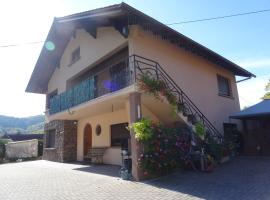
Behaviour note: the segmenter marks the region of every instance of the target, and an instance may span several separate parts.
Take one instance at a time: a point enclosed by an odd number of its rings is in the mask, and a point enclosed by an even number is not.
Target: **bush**
[[[209,137],[208,139],[207,137],[207,142],[205,144],[205,149],[207,153],[208,154],[213,157],[213,159],[217,162],[218,162],[222,159],[223,155],[223,147],[222,145],[217,143],[213,138]]]
[[[1,140],[0,138],[0,162],[3,161],[4,157],[5,159],[5,150],[6,152],[5,143],[6,145],[8,141],[6,140]]]
[[[136,138],[142,143],[143,151],[138,160],[139,164],[143,171],[145,176],[153,176],[166,174],[171,172],[176,169],[183,168],[188,160],[188,157],[190,149],[190,134],[188,130],[178,128],[174,128],[166,127],[160,124],[153,124],[150,120],[146,119],[142,119],[142,120],[133,124],[132,128],[134,129]]]
[[[148,119],[143,118],[139,121],[134,123],[133,124],[131,127],[135,132],[135,137],[138,141],[145,142],[152,138],[153,134],[153,130],[151,126],[151,121]]]
[[[195,125],[195,130],[196,136],[202,140],[206,139],[205,138],[206,132],[206,130],[202,122],[197,122]]]

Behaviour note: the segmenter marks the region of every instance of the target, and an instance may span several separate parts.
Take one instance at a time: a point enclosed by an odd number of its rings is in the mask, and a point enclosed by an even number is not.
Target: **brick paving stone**
[[[90,166],[79,164],[66,164],[47,161],[42,160],[7,164],[0,165],[0,200],[84,200],[89,199],[104,200],[116,200],[120,199],[131,200],[159,200],[163,199],[170,200],[194,200],[196,199],[239,200],[243,199],[248,200],[266,200],[270,199],[270,158],[262,157],[239,157],[233,161],[225,164],[215,169],[214,173],[186,172],[180,172],[164,177],[153,180],[141,182],[123,181],[117,177],[119,168],[115,166]]]

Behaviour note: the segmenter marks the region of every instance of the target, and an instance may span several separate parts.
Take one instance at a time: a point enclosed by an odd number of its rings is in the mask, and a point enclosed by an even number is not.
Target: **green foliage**
[[[153,135],[153,131],[151,125],[152,124],[150,120],[148,119],[143,118],[139,121],[132,124],[131,128],[134,129],[135,135],[135,137],[138,141],[145,142],[151,139]]]
[[[222,159],[223,155],[223,149],[222,145],[217,143],[213,138],[209,137],[209,139],[208,137],[205,145],[206,147],[206,149],[205,149],[208,154],[213,157],[215,161],[219,162]]]
[[[202,122],[197,122],[195,125],[195,130],[196,136],[200,138],[202,140],[206,139],[205,138],[206,133],[206,129]]]
[[[156,79],[149,76],[150,75],[142,74],[140,80],[139,85],[140,89],[152,95],[156,98],[160,100],[162,100],[161,97],[164,96],[167,100],[171,106],[172,110],[172,114],[175,118],[177,110],[178,106],[177,107],[178,102],[177,99],[173,93],[166,88],[166,85],[163,80]]]
[[[142,74],[140,78],[140,82],[139,83],[140,89],[141,89],[150,94],[151,94],[157,98],[159,98],[159,92],[164,91],[166,88],[165,83],[161,80],[156,79],[152,78],[148,75],[144,74]]]
[[[151,127],[153,134],[151,138],[143,143],[143,152],[138,160],[140,166],[143,170],[145,176],[153,176],[166,174],[171,172],[177,169],[182,168],[187,164],[189,151],[190,151],[190,134],[188,129],[173,128],[164,126],[160,124],[154,124],[152,123]]]
[[[268,92],[264,95],[263,99],[270,99],[270,92]]]
[[[5,152],[6,148],[5,147],[5,143],[6,145],[8,141],[3,139],[0,139],[0,164],[5,157]]]
[[[43,133],[44,121],[45,121],[44,116],[45,115],[39,115],[31,117],[21,118],[10,117],[6,116],[0,115],[0,134],[3,135],[6,133],[8,134],[12,134],[37,133]]]
[[[263,98],[264,99],[270,99],[270,79],[265,88],[266,93]]]
[[[8,140],[6,139],[0,139],[0,145],[4,145],[8,143]]]

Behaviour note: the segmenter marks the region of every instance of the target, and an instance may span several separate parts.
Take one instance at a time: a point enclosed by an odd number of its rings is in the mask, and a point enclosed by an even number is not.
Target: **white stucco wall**
[[[86,117],[78,120],[77,144],[77,161],[83,161],[84,131],[85,126],[89,123],[92,128],[92,147],[108,147],[103,158],[104,163],[108,164],[121,165],[122,161],[121,158],[121,151],[120,147],[111,147],[111,133],[110,126],[114,124],[125,123],[129,123],[129,105],[128,100],[125,104],[125,108],[120,110],[109,112],[91,117]],[[142,116],[147,117],[151,119],[156,122],[160,120],[150,111],[146,107],[142,105]],[[98,124],[102,125],[101,126],[101,133],[98,137],[95,133],[95,129]]]
[[[64,92],[66,89],[66,81],[78,73],[90,66],[94,65],[97,61],[101,60],[104,56],[108,56],[118,49],[126,45],[128,41],[121,34],[112,27],[108,27],[104,28],[97,28],[97,39],[93,38],[90,34],[83,29],[77,29],[75,38],[71,38],[62,56],[60,63],[60,67],[55,70],[49,82],[48,87],[48,93],[58,89],[58,93]],[[81,57],[78,61],[71,65],[70,64],[71,54],[76,48],[80,47],[80,55]]]
[[[84,132],[84,128],[88,122],[92,127],[92,147],[108,147],[108,148],[105,153],[104,158],[104,163],[111,164],[117,164],[121,165],[121,155],[120,148],[115,147],[111,147],[110,126],[113,124],[124,123],[128,122],[127,111],[124,109],[122,109],[117,111],[106,113],[92,117],[80,119],[78,122],[78,137],[77,144],[78,142],[77,151],[77,159],[80,161],[84,160],[83,159],[83,148],[84,140],[83,142]],[[101,133],[98,137],[95,133],[95,129],[98,124],[102,125],[101,126]]]
[[[228,116],[240,110],[237,87],[233,73],[210,62],[192,53],[186,51],[172,44],[167,41],[153,36],[150,32],[146,32],[142,30],[137,26],[133,26],[129,40],[129,51],[130,55],[135,54],[157,61],[163,68],[186,93],[197,106],[218,129],[223,133],[223,122],[228,122]],[[222,97],[218,95],[218,91],[217,74],[221,75],[229,79],[231,83],[233,98]]]
[[[98,28],[97,37],[95,40],[89,33],[82,29],[76,30],[76,37],[71,39],[61,59],[60,66],[53,74],[48,86],[48,93],[58,89],[58,93],[66,91],[66,81],[83,70],[93,65],[98,61],[107,56],[111,55],[112,53],[128,44],[129,48],[129,55],[137,54],[157,61],[175,81],[187,94],[192,100],[214,125],[223,133],[223,122],[228,122],[228,116],[240,110],[237,88],[234,75],[229,71],[217,66],[203,58],[186,51],[172,44],[167,41],[153,36],[150,32],[146,32],[135,26],[133,26],[130,31],[131,33],[127,41],[121,34],[112,27]],[[218,91],[217,74],[227,77],[231,82],[233,98],[222,97],[218,95]],[[80,45],[81,59],[69,67],[71,53]]]

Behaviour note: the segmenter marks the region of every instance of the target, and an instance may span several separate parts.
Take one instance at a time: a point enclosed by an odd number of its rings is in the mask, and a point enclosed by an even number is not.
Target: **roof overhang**
[[[180,33],[124,3],[114,5],[97,9],[75,14],[63,17],[55,18],[53,22],[40,54],[26,89],[26,92],[39,93],[43,94],[47,92],[48,83],[56,67],[58,67],[60,63],[60,59],[70,39],[74,34],[75,30],[79,28],[83,28],[94,37],[96,37],[96,31],[98,27],[110,26],[114,26],[124,37],[128,37],[128,25],[140,25],[144,30],[151,31],[153,34],[158,35],[163,39],[168,41],[186,50],[203,57],[230,71],[238,76],[249,77],[255,77],[255,75],[251,73],[213,51],[194,41]],[[52,52],[46,48],[46,42],[49,41],[53,42],[55,48]]]
[[[229,117],[232,119],[248,119],[261,118],[270,117],[270,112],[266,112],[266,113],[253,114],[247,115],[233,115]]]
[[[270,100],[266,100],[268,99],[261,101],[261,102],[243,110],[230,116],[230,118],[235,119],[244,119],[257,118],[270,117]]]

